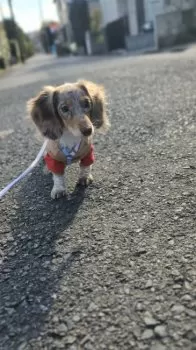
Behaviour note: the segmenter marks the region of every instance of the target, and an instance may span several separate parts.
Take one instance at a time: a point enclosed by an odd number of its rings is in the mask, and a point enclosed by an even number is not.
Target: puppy
[[[88,81],[79,81],[75,83],[68,83],[57,87],[47,86],[34,98],[28,101],[28,110],[34,122],[41,133],[48,141],[46,153],[44,157],[47,168],[53,175],[54,184],[51,193],[53,199],[59,198],[66,195],[66,190],[64,176],[64,171],[66,166],[75,162],[80,162],[80,171],[78,185],[86,186],[92,182],[93,178],[91,173],[92,165],[95,159],[94,155],[93,136],[95,129],[106,130],[109,126],[109,121],[106,112],[106,101],[104,87]]]

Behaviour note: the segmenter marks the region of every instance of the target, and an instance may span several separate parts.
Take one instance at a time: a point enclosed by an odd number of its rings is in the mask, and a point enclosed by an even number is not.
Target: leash
[[[34,160],[27,169],[23,172],[16,178],[10,182],[7,186],[0,191],[0,199],[2,199],[5,194],[16,184],[20,181],[32,171],[36,166],[39,162],[43,155],[47,145],[48,140],[45,140],[45,141],[42,146],[39,152]]]

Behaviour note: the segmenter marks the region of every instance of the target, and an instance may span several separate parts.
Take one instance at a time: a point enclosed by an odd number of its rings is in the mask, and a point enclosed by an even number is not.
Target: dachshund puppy
[[[64,178],[64,171],[66,166],[74,162],[80,162],[80,171],[78,185],[86,186],[92,182],[93,178],[91,172],[92,165],[94,161],[94,150],[92,142],[93,136],[95,129],[106,130],[109,126],[109,121],[106,112],[106,105],[105,92],[103,87],[88,81],[79,81],[75,83],[67,83],[57,87],[47,86],[34,98],[28,101],[28,110],[34,122],[41,133],[48,141],[46,153],[44,157],[47,168],[53,175],[54,184],[51,193],[53,199],[59,198],[66,195],[66,190]]]

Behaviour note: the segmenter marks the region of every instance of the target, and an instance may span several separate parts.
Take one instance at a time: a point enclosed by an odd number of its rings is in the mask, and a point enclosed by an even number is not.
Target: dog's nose
[[[82,132],[84,136],[90,136],[92,133],[92,128],[90,127],[85,129],[82,131]]]

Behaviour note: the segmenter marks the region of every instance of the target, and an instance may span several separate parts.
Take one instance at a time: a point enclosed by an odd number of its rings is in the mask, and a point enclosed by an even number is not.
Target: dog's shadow
[[[0,321],[1,345],[6,349],[16,348],[23,341],[28,341],[39,336],[43,328],[45,320],[51,309],[54,301],[54,296],[58,289],[62,274],[68,273],[75,260],[79,259],[82,247],[77,247],[77,241],[73,251],[68,250],[61,258],[61,262],[56,264],[54,269],[53,259],[56,258],[56,242],[62,234],[62,244],[64,244],[63,238],[66,238],[66,231],[72,223],[85,197],[85,189],[76,189],[71,195],[69,199],[63,198],[57,201],[52,201],[49,196],[50,188],[52,184],[50,175],[43,177],[42,169],[36,169],[33,173],[23,185],[16,197],[17,201],[16,209],[10,220],[9,225],[11,226],[12,236],[7,244],[5,258],[1,266],[3,279],[0,292],[0,313],[2,318]]]

